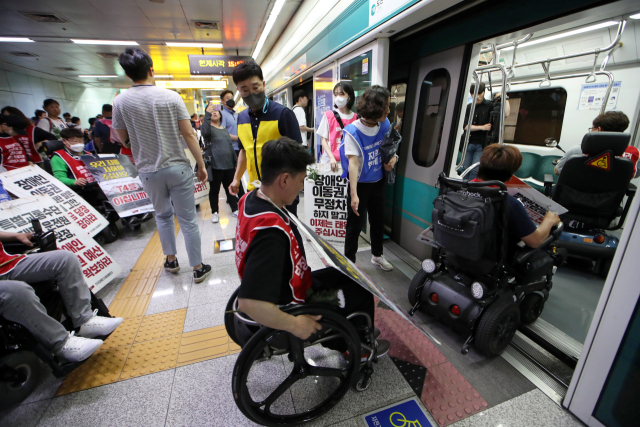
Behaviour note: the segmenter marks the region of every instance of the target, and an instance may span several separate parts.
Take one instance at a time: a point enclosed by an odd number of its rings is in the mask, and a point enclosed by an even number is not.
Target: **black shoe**
[[[193,274],[195,283],[199,283],[205,280],[210,275],[211,271],[211,266],[203,263],[201,268],[196,270],[193,270]]]
[[[381,334],[381,332],[378,328],[374,328],[374,339],[376,339],[377,340]]]
[[[179,264],[177,258],[173,261],[169,261],[167,256],[164,264],[164,268],[168,271],[172,273],[177,273],[180,269]]]

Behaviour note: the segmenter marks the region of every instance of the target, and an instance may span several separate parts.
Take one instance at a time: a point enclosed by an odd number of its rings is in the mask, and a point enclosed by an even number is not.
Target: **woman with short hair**
[[[343,141],[340,150],[343,173],[342,178],[349,178],[348,197],[348,211],[345,244],[345,256],[355,263],[359,235],[362,228],[363,213],[367,212],[370,226],[372,264],[380,266],[384,271],[391,271],[394,267],[383,257],[383,210],[384,170],[391,171],[395,165],[399,156],[394,156],[388,164],[383,164],[379,149],[383,139],[390,127],[388,119],[390,100],[390,93],[386,88],[376,85],[367,89],[357,100],[358,119],[344,128]]]

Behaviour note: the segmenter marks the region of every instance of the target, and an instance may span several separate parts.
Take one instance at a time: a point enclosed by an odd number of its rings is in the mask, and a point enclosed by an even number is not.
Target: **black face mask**
[[[233,109],[235,105],[235,101],[233,99],[229,99],[226,103],[227,107]]]
[[[263,107],[266,101],[266,95],[264,91],[257,93],[252,93],[245,97],[242,97],[246,105],[254,111],[259,109]]]

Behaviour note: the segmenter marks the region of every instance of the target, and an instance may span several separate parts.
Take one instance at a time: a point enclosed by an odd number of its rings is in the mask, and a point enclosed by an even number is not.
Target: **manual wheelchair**
[[[38,385],[41,374],[39,359],[50,367],[55,378],[62,378],[84,362],[70,363],[62,362],[50,351],[37,341],[29,331],[24,326],[0,317],[0,407],[7,407],[24,400]],[[60,322],[67,330],[72,331],[73,327],[55,282],[55,280],[36,283],[30,283],[50,317]],[[10,254],[25,253],[28,249],[33,253],[47,252],[57,249],[54,231],[44,233],[36,231],[39,227],[39,222],[34,225],[33,247],[28,247],[21,243],[7,243],[3,245],[6,252]],[[98,298],[91,292],[91,309],[97,309],[100,316],[110,317],[109,311],[102,300]],[[107,337],[96,337],[102,339]]]
[[[291,305],[280,309],[291,315],[321,315],[322,329],[303,341],[287,332],[263,327],[238,310],[238,288],[228,302],[225,315],[225,327],[230,338],[242,348],[233,370],[232,381],[233,397],[240,411],[249,419],[259,424],[270,426],[297,425],[316,419],[333,408],[352,387],[357,391],[365,391],[372,383],[373,365],[377,360],[373,321],[367,313],[355,312],[346,317],[333,312],[329,306],[319,304]],[[359,317],[361,322],[366,342],[362,342],[352,320]]]
[[[435,202],[432,218],[435,238],[439,246],[431,259],[425,259],[408,288],[408,300],[413,307],[409,314],[413,315],[418,309],[440,320],[461,335],[468,337],[461,351],[467,355],[471,342],[485,356],[495,356],[504,351],[515,334],[519,325],[533,323],[541,314],[552,287],[552,278],[556,270],[566,259],[566,250],[557,248],[556,243],[563,230],[562,223],[553,229],[546,241],[539,248],[519,247],[514,252],[508,236],[508,212],[507,187],[501,181],[472,182],[448,178],[442,173],[438,179],[439,195]],[[482,224],[482,218],[488,221],[492,217],[489,223]]]

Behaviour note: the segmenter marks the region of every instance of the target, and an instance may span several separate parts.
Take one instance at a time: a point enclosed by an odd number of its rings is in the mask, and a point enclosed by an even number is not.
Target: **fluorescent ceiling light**
[[[28,38],[24,37],[0,37],[0,42],[34,42],[34,41]]]
[[[636,13],[636,14],[630,16],[631,19],[640,19],[640,13]]]
[[[117,78],[120,76],[114,75],[80,75],[77,77],[84,78]]]
[[[206,78],[221,79],[222,77],[223,76],[213,75],[190,75],[191,78]]]
[[[285,0],[277,0],[274,6],[263,30],[259,40],[252,55],[253,59],[257,59],[262,48],[281,10],[285,3]]]
[[[602,23],[587,27],[582,28],[575,30],[546,37],[529,41],[521,44],[517,47],[525,47],[554,40],[571,36],[583,33],[613,26],[618,25],[618,21],[608,21]],[[509,48],[502,49],[502,51],[512,50],[514,47],[507,47]]]
[[[221,80],[217,81],[155,81],[156,86],[165,88],[170,89],[226,89],[227,85],[227,80]]]
[[[223,44],[221,43],[210,43],[188,42],[166,42],[166,45],[172,47],[181,47],[204,48],[223,48]]]
[[[154,77],[157,78],[173,78],[173,75],[162,75],[154,74]]]
[[[86,39],[71,39],[72,42],[78,44],[106,45],[138,45],[138,43],[134,41],[128,40],[130,41],[116,40],[108,40]]]

